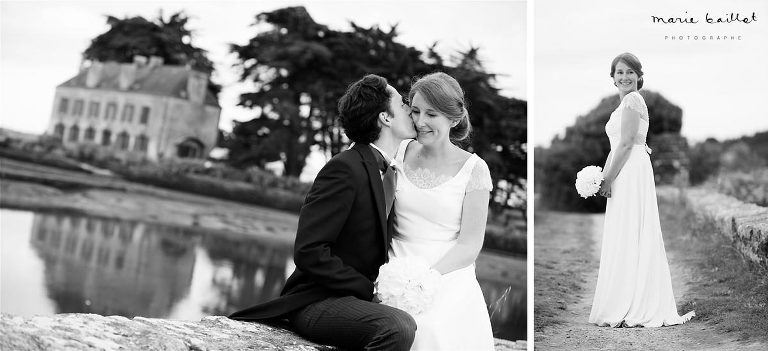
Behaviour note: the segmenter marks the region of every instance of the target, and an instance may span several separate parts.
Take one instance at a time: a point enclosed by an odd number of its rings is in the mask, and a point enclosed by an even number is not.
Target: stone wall
[[[675,192],[670,188],[660,188],[658,193],[660,197],[665,196],[679,196],[687,208],[694,213],[696,222],[702,224],[702,228],[712,228],[718,233],[725,236],[747,260],[764,267],[768,267],[768,208],[740,201],[733,197],[718,193],[708,188],[693,188],[685,189],[680,192]],[[705,224],[712,224],[709,227]]]
[[[302,351],[335,350],[335,348],[310,342],[289,331],[279,328],[258,323],[236,321],[220,316],[206,317],[199,321],[189,321],[158,319],[137,317],[132,319],[118,316],[107,317],[93,314],[59,314],[51,316],[21,317],[0,313],[0,350],[30,351],[47,350],[91,350],[95,349],[108,350],[270,350]],[[514,342],[496,339],[496,350],[526,350],[526,341]]]

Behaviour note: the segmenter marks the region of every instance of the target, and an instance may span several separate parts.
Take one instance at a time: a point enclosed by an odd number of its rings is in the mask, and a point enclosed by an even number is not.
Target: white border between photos
[[[527,242],[527,249],[526,262],[527,272],[526,277],[527,299],[527,319],[526,323],[527,329],[527,351],[534,351],[534,245],[534,171],[533,148],[534,124],[535,109],[534,62],[534,0],[528,0],[526,6],[526,73],[527,111],[526,115],[527,121],[527,202],[526,216],[527,218],[527,232],[526,236]]]

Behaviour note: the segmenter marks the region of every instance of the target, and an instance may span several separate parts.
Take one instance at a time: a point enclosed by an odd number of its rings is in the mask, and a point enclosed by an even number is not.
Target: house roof
[[[86,82],[89,69],[83,69],[74,77],[62,83],[57,87],[73,87],[89,89],[124,91],[181,98],[186,98],[187,81],[193,70],[184,66],[158,65],[149,65],[137,66],[135,74],[135,80],[128,90],[119,89],[119,77],[123,66],[132,66],[132,63],[102,62],[101,77],[97,86],[93,88],[87,87]],[[217,99],[211,90],[207,89],[204,101],[205,105],[220,107]]]

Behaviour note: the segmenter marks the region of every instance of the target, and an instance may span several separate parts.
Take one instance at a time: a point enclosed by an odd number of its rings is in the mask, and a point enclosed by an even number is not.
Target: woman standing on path
[[[621,103],[611,115],[605,127],[611,147],[604,169],[604,180],[599,191],[607,199],[599,273],[589,321],[600,326],[622,327],[658,327],[685,323],[696,314],[692,311],[682,316],[678,315],[672,288],[671,278],[662,236],[657,203],[653,171],[649,157],[650,151],[645,143],[649,125],[649,117],[646,104],[638,91],[643,86],[642,67],[637,57],[628,52],[615,57],[611,65],[611,76],[619,92]]]

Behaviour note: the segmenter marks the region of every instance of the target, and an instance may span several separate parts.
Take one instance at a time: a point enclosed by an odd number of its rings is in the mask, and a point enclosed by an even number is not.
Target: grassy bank
[[[57,148],[47,149],[38,145],[28,148],[0,147],[0,160],[4,158],[52,168],[51,174],[57,174],[56,169],[71,172],[70,176],[65,179],[56,175],[44,178],[38,177],[32,172],[28,172],[23,176],[14,173],[12,168],[17,167],[19,163],[4,162],[0,176],[10,179],[42,183],[63,190],[85,189],[89,187],[107,187],[122,190],[126,188],[109,180],[116,179],[194,194],[286,211],[298,214],[311,184],[301,183],[296,178],[280,177],[259,169],[239,170],[219,164],[207,164],[201,160],[171,160],[159,163],[140,161],[133,162],[106,157],[86,157],[91,163],[85,164],[66,155]],[[483,249],[522,257],[526,256],[526,242],[525,220],[506,226],[489,222]],[[109,170],[115,177],[106,177],[91,175],[90,164]],[[76,152],[84,153],[88,150],[80,150]]]
[[[660,211],[662,223],[665,232],[677,232],[683,235],[664,235],[668,249],[679,251],[695,278],[689,284],[689,298],[680,310],[685,311],[696,309],[697,318],[714,325],[725,333],[734,334],[741,340],[762,340],[768,342],[768,270],[746,260],[730,243],[713,222],[697,218],[693,212],[674,200],[660,199]]]

